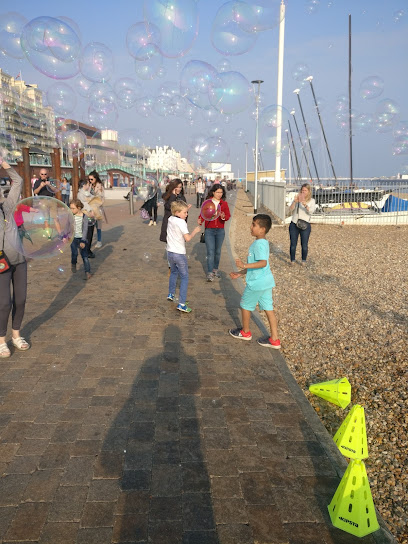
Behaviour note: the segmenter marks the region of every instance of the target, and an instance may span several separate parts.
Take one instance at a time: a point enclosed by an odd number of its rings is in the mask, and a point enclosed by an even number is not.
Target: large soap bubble
[[[18,59],[24,58],[24,53],[21,47],[20,37],[22,31],[28,20],[21,14],[13,12],[9,12],[0,15],[0,51],[13,58]]]
[[[92,87],[93,83],[83,76],[79,74],[75,80],[75,88],[78,94],[83,97],[88,98],[90,89]]]
[[[282,134],[282,139],[280,145],[277,140],[277,129],[281,127],[287,127],[290,114],[285,108],[277,105],[272,105],[263,109],[259,117],[259,122],[260,140],[264,151],[279,156],[287,150],[287,143]]]
[[[46,94],[48,103],[54,110],[57,115],[67,116],[73,112],[75,108],[77,101],[76,95],[74,91],[70,85],[64,82],[59,81],[52,84],[48,89]]]
[[[114,70],[114,63],[112,51],[103,43],[95,42],[91,42],[86,45],[82,53],[82,56],[80,60],[80,69],[82,74],[89,80],[95,82],[106,82],[111,78]]]
[[[205,148],[202,157],[206,163],[210,162],[219,163],[223,165],[229,161],[230,151],[227,142],[223,139],[215,136],[207,138],[205,142]]]
[[[85,133],[78,129],[76,130],[70,130],[65,132],[59,131],[58,134],[58,140],[61,147],[66,149],[70,152],[73,157],[79,157],[86,147],[87,141]]]
[[[175,58],[185,55],[192,46],[198,33],[198,13],[197,2],[194,0],[173,0],[170,2],[167,0],[144,0],[144,17],[145,21],[152,23],[159,29],[161,41],[158,45],[162,54],[166,57]]]
[[[154,102],[154,101],[152,97],[144,96],[145,97],[138,98],[135,103],[135,108],[138,114],[144,117],[150,117],[148,116],[152,113],[152,109]]]
[[[160,47],[161,41],[160,30],[152,23],[143,21],[133,24],[128,30],[126,38],[126,43],[129,54],[137,60],[146,60],[144,50],[145,46],[152,44]]]
[[[197,107],[209,107],[209,98],[208,94],[211,86],[216,82],[218,76],[217,71],[212,65],[200,60],[192,60],[187,62],[181,73],[180,82],[180,89],[181,95],[185,97]]]
[[[157,179],[154,175],[150,174],[145,174],[144,178],[136,177],[133,188],[133,195],[140,200],[146,201],[152,198],[156,194],[158,187],[158,183]]]
[[[243,111],[249,107],[252,101],[252,89],[251,85],[245,77],[241,73],[231,71],[219,74],[215,82],[211,87],[209,93],[210,103],[219,111],[224,114],[235,114]]]
[[[103,98],[97,102],[93,102],[88,109],[88,118],[91,125],[103,129],[111,129],[115,127],[118,119],[118,110],[116,104],[108,99]]]
[[[34,19],[25,25],[22,31],[20,40],[22,49],[28,61],[40,72],[49,77],[56,79],[66,79],[76,76],[79,71],[80,41],[74,30],[65,22],[55,18],[42,16]]]
[[[219,9],[213,22],[211,33],[211,38],[212,44],[217,51],[225,55],[240,55],[245,53],[251,49],[256,43],[257,36],[254,30],[256,27],[257,19],[254,11],[250,5],[245,2],[234,0],[222,5]]]
[[[306,78],[310,76],[311,74],[310,69],[308,65],[302,62],[298,62],[293,66],[292,71],[292,76],[297,82],[301,84],[300,86],[304,86],[306,82],[305,83]]]
[[[360,94],[362,98],[367,100],[377,98],[383,93],[384,89],[384,82],[381,77],[375,76],[371,76],[366,78],[361,82],[359,90]]]
[[[15,248],[27,258],[40,258],[58,256],[66,251],[70,251],[70,243],[74,235],[74,220],[73,215],[67,206],[55,198],[49,197],[29,197],[19,202],[15,208],[14,215],[16,226],[18,230],[18,247]]]
[[[207,199],[209,200],[204,201],[201,207],[200,214],[201,218],[206,221],[213,221],[217,219],[220,215],[221,213],[221,207],[219,203],[216,207],[212,199]]]

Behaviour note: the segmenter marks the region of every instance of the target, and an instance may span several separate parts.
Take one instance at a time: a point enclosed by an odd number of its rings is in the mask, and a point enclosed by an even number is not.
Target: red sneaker
[[[262,338],[257,340],[258,344],[264,347],[266,347],[274,349],[281,349],[281,343],[279,339],[273,341],[271,337],[267,338],[269,337],[265,338]]]

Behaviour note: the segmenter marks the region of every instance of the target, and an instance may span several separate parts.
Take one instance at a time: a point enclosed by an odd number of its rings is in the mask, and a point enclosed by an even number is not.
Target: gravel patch
[[[400,543],[408,544],[408,412],[407,408],[408,352],[408,226],[338,226],[312,225],[307,266],[300,266],[300,239],[298,244],[297,263],[291,267],[289,260],[289,238],[288,227],[274,227],[267,235],[271,250],[270,262],[277,286],[274,290],[274,303],[278,318],[282,352],[292,373],[329,432],[333,436],[353,404],[361,404],[365,409],[369,454],[366,465],[374,501],[383,518]],[[249,231],[251,221],[248,197],[242,189],[238,191],[232,227],[233,249],[238,257],[245,260],[248,248],[253,240]],[[352,386],[352,404],[343,410],[310,394],[308,388],[310,384],[346,376]]]

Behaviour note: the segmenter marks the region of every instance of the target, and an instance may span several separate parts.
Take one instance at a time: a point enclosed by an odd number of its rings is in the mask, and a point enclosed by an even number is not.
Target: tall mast
[[[353,182],[353,167],[352,146],[352,108],[351,97],[352,77],[352,73],[351,50],[351,14],[349,14],[349,84],[348,88],[349,94],[349,137],[350,159],[350,184],[354,183]]]
[[[277,117],[276,140],[275,174],[275,182],[281,181],[281,161],[282,139],[282,106],[283,84],[283,72],[284,50],[285,13],[285,7],[284,0],[281,0],[280,11],[279,37],[278,58],[278,68],[277,91]]]

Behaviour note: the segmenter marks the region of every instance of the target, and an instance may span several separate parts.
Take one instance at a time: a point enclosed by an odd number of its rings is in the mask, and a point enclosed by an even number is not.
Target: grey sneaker
[[[100,248],[102,247],[102,243],[103,242],[99,241],[95,244],[95,248]]]
[[[219,271],[218,270],[214,270],[213,273],[214,278],[219,278],[217,279],[221,278],[221,275]]]
[[[207,282],[213,282],[214,280],[214,275],[212,273],[208,273],[206,278]]]

